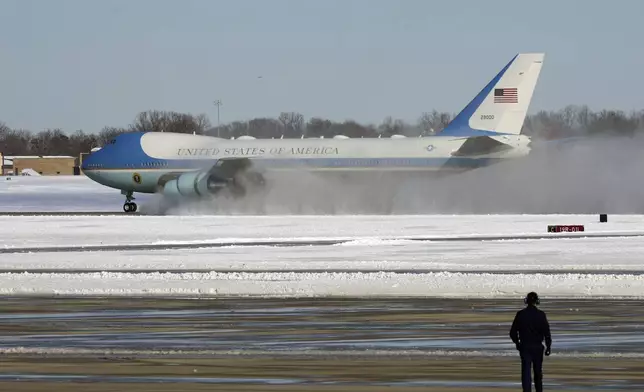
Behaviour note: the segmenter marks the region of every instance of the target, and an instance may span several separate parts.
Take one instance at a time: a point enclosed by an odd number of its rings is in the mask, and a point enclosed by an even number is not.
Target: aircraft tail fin
[[[545,53],[520,53],[515,56],[479,93],[443,130],[439,135],[450,136],[488,136],[504,134],[520,134],[541,70]]]

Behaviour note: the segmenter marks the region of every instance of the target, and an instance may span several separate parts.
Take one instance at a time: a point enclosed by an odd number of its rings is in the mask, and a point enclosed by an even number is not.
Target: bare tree
[[[196,133],[199,134],[205,134],[207,129],[211,128],[211,124],[209,119],[206,114],[202,113],[194,117],[195,128],[197,129]]]
[[[417,122],[422,135],[426,136],[427,135],[433,135],[435,134],[435,130],[433,126],[433,119],[431,113],[427,112],[424,112],[419,118]]]
[[[97,135],[91,134],[87,134],[81,130],[77,130],[69,136],[69,150],[71,151],[71,155],[76,156],[80,155],[80,153],[85,153],[90,152],[92,148],[99,146],[97,139]]]
[[[147,132],[162,132],[167,130],[168,126],[168,120],[167,116],[164,112],[155,110],[151,110],[149,111],[141,112],[136,116],[135,121],[131,124],[130,128],[134,131]]]
[[[284,133],[284,128],[280,121],[270,118],[256,118],[248,121],[247,131],[247,135],[252,136],[258,138],[277,138],[281,137]]]
[[[281,112],[278,118],[282,125],[284,130],[284,137],[298,137],[304,135],[304,118],[302,114],[294,112]]]
[[[249,135],[249,123],[245,122],[237,121],[235,121],[231,123],[230,122],[228,132],[225,133],[230,137],[238,138],[239,136],[248,135]]]
[[[306,135],[309,137],[331,137],[334,135],[331,130],[334,124],[334,123],[329,120],[317,117],[313,117],[307,122],[306,127]],[[339,130],[337,134],[343,134]]]
[[[196,116],[188,113],[182,113],[171,111],[166,111],[148,110],[150,111],[141,112],[137,115],[134,121],[130,126],[130,130],[144,132],[168,132],[181,133],[204,134],[210,127],[210,122],[208,118],[205,114],[200,114]]]
[[[29,144],[32,137],[31,133],[27,130],[21,129],[9,129],[6,126],[0,133],[0,152],[6,155],[29,155]]]
[[[117,136],[124,133],[129,132],[126,128],[110,127],[106,126],[100,131],[95,139],[97,146],[93,147],[99,147],[104,145]]]
[[[633,117],[628,117],[622,111],[604,110],[597,114],[594,120],[590,125],[588,130],[590,134],[615,134],[627,136],[632,136],[637,128],[638,124],[638,119]]]

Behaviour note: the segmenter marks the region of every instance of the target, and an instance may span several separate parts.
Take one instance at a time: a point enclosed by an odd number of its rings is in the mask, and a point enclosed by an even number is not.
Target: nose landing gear
[[[137,211],[137,204],[132,200],[136,199],[133,196],[133,191],[129,191],[125,193],[126,199],[126,200],[123,206],[123,209],[125,213],[133,213]]]

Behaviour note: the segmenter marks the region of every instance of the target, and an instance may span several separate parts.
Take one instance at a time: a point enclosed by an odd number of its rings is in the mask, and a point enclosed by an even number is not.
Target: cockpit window
[[[109,141],[108,144],[115,144],[116,143],[116,139],[113,139]]]

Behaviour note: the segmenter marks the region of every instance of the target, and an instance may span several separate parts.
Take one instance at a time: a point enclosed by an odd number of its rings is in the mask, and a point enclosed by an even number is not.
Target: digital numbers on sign
[[[548,232],[583,232],[584,230],[584,226],[582,225],[549,225],[548,228]]]

